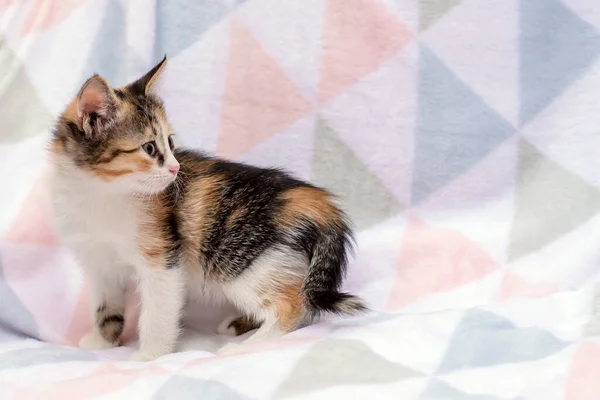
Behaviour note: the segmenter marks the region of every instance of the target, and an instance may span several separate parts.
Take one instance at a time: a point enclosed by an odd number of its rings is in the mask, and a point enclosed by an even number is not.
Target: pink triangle
[[[66,344],[76,346],[82,337],[90,331],[92,327],[92,323],[88,292],[86,285],[82,285],[78,301],[73,313],[73,317],[66,334]]]
[[[52,210],[50,197],[49,178],[48,174],[44,174],[34,185],[23,205],[11,228],[4,238],[7,242],[26,244],[47,245],[58,245],[58,241],[54,232],[52,225]]]
[[[24,36],[30,33],[41,30],[50,28],[58,24],[68,17],[73,11],[84,2],[81,0],[35,0],[34,4],[30,7],[28,16],[23,25],[21,33]]]
[[[71,319],[73,314],[73,305],[76,300],[76,295],[73,291],[71,276],[73,266],[63,249],[56,247],[51,247],[24,245],[6,245],[2,247],[4,277],[14,293],[34,317],[42,340],[55,343],[64,343],[67,335],[68,327],[64,322]]]
[[[239,18],[232,18],[231,25],[230,52],[221,118],[221,131],[218,141],[217,150],[220,155],[233,158],[282,130],[310,111],[311,106],[294,85],[285,75],[280,66],[268,55]]]
[[[508,272],[504,276],[497,298],[500,302],[514,297],[524,297],[533,298],[546,296],[555,292],[555,290],[549,286],[544,284],[534,284],[529,282],[515,274]]]
[[[388,305],[391,309],[396,309],[429,294],[449,291],[476,280],[483,278],[499,268],[489,256],[470,240],[458,232],[425,225],[414,217],[411,217],[401,250],[401,256],[397,272],[396,281]]]
[[[279,0],[263,0],[259,2],[247,2],[240,12],[249,29],[264,48],[277,62],[282,68],[290,79],[301,89],[306,98],[313,102],[317,100],[321,60],[322,42],[324,0],[283,1]],[[289,19],[293,17],[293,24]]]
[[[344,89],[375,69],[392,56],[412,39],[411,33],[388,7],[379,0],[355,0],[350,7],[347,0],[328,0],[326,5],[323,46],[323,62],[320,91],[320,100],[326,101],[341,93]]]
[[[598,379],[598,368],[600,357],[600,344],[591,342],[583,342],[579,347],[575,355],[571,368],[571,372],[567,382],[565,397],[566,400],[595,400],[600,399],[600,379]]]

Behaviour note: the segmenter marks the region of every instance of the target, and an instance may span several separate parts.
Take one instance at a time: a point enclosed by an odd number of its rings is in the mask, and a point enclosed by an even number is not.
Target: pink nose
[[[174,175],[176,175],[178,172],[180,168],[180,165],[176,165],[174,166],[170,166],[169,168],[169,172],[173,174]]]

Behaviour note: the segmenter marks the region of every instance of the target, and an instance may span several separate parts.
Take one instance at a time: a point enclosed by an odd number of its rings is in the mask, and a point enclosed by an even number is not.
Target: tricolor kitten
[[[142,302],[142,309],[139,323],[140,347],[133,360],[151,360],[173,351],[178,336],[181,311],[188,295],[207,296],[232,302],[241,312],[241,317],[225,320],[220,329],[239,334],[259,328],[247,341],[254,342],[276,337],[307,323],[323,312],[355,314],[366,310],[363,300],[339,290],[344,276],[352,234],[341,211],[333,204],[329,193],[273,169],[263,169],[217,159],[195,151],[175,149],[169,124],[161,101],[154,92],[157,79],[166,64],[166,58],[142,78],[124,88],[112,89],[100,75],[90,78],[60,118],[55,128],[51,148],[54,169],[53,198],[58,232],[83,268],[90,290],[95,319],[95,328],[81,340],[80,346],[89,349],[106,348],[119,345],[124,323],[124,291],[126,282],[132,277],[137,279]]]

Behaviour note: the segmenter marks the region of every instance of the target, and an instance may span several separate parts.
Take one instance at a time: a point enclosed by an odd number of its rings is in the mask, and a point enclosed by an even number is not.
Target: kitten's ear
[[[147,73],[142,77],[128,86],[130,90],[137,93],[146,95],[154,92],[157,86],[159,79],[167,64],[167,56],[165,55],[163,59]]]
[[[84,83],[79,93],[77,100],[77,113],[79,124],[89,138],[98,139],[103,139],[103,127],[116,117],[117,109],[117,100],[113,90],[105,80],[98,75],[94,75]]]

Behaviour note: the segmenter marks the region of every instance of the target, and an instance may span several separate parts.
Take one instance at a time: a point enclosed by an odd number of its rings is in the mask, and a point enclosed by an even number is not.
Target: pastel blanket
[[[600,328],[595,317],[596,290],[600,269],[600,2],[593,0],[0,0],[0,399],[441,399],[541,399],[600,400]],[[361,318],[332,317],[271,342],[228,356],[215,356],[215,349],[228,339],[214,334],[216,325],[227,311],[196,304],[186,311],[188,326],[177,353],[143,365],[126,361],[135,346],[136,295],[132,290],[127,327],[128,346],[93,354],[73,347],[91,325],[86,293],[79,269],[52,231],[48,191],[46,145],[52,123],[86,78],[96,71],[117,87],[145,72],[166,54],[171,58],[160,90],[181,143],[260,166],[280,166],[336,193],[356,224],[358,245],[345,288],[366,298],[373,312]]]

